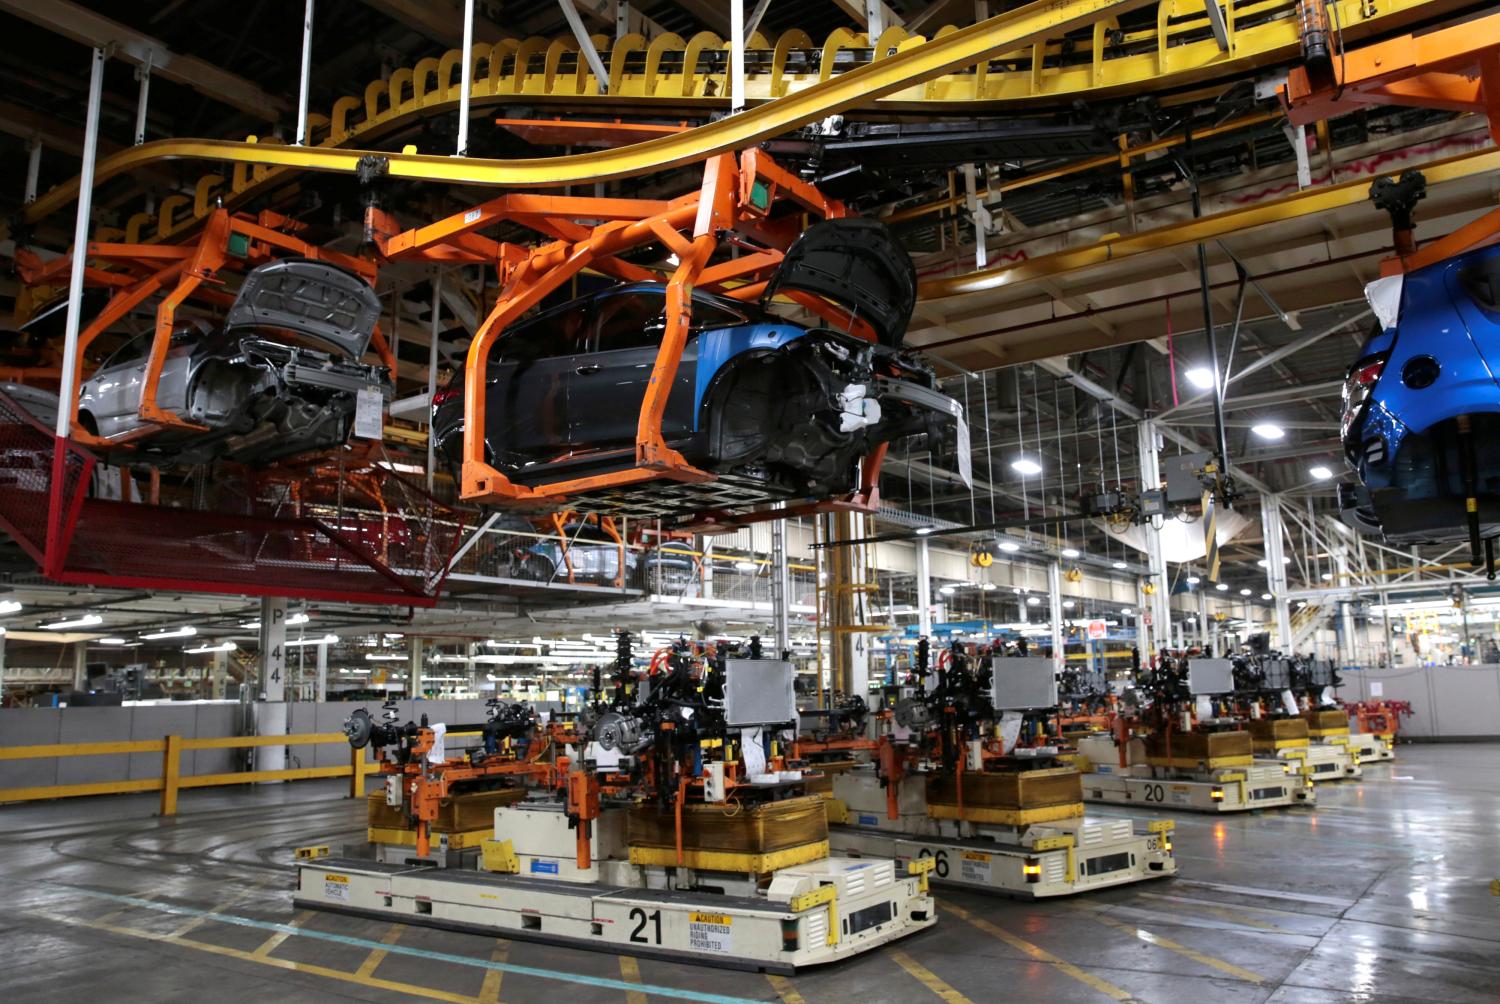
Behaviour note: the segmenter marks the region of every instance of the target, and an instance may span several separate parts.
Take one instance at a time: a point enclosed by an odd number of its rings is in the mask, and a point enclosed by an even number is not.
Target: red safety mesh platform
[[[146,589],[274,596],[320,600],[422,606],[433,606],[464,526],[463,515],[414,490],[401,489],[399,506],[383,501],[373,520],[366,513],[341,506],[315,511],[295,511],[282,500],[199,492],[194,507],[149,504],[94,497],[98,459],[74,443],[59,440],[13,398],[0,392],[0,526],[37,562],[45,576],[59,582]]]

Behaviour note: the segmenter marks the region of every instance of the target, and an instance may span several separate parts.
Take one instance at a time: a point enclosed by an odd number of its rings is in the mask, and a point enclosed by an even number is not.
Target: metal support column
[[[885,12],[882,0],[865,0],[865,7],[867,27],[867,33],[871,46],[875,45],[879,37],[885,31]]]
[[[915,544],[916,558],[916,583],[918,618],[918,632],[920,636],[931,637],[932,631],[932,598],[929,545],[926,539],[918,539]]]
[[[88,690],[87,667],[87,642],[80,641],[71,644],[71,653],[73,657],[73,679],[72,686],[74,690],[82,692]]]
[[[408,668],[407,697],[412,700],[420,697],[422,692],[423,645],[423,639],[416,637],[408,636],[409,660]]]
[[[1284,548],[1284,537],[1279,497],[1269,494],[1261,494],[1262,527],[1266,564],[1267,589],[1273,598],[1277,648],[1284,653],[1290,653],[1293,647],[1293,638],[1289,600],[1286,594],[1288,589]]]
[[[288,717],[285,696],[287,617],[287,600],[283,597],[266,597],[260,601],[260,651],[258,685],[253,711],[256,735],[284,735],[287,731]],[[264,771],[284,769],[286,762],[286,746],[258,746],[254,750],[254,768]]]
[[[1207,655],[1212,656],[1214,652],[1211,644],[1210,627],[1210,619],[1207,606],[1207,593],[1200,588],[1197,593],[1198,625],[1198,645],[1204,649]]]
[[[79,193],[72,251],[73,258],[70,272],[63,355],[59,383],[59,402],[73,401],[77,393],[78,343],[81,321],[83,285],[91,211],[98,137],[105,51],[95,47],[92,51],[89,92],[86,116],[83,156],[79,179]],[[65,438],[70,432],[71,408],[59,406],[55,426],[56,437]]]
[[[26,178],[23,196],[23,202],[29,204],[36,200],[38,187],[41,156],[43,145],[40,139],[35,138],[27,142],[28,160]]]
[[[134,137],[134,145],[142,145],[145,141],[151,70],[151,63],[148,56],[147,61],[135,69],[135,76],[139,83],[138,90],[138,101],[135,124]],[[308,0],[310,6],[313,0]]]
[[[1338,623],[1339,655],[1343,666],[1358,665],[1357,647],[1354,630],[1353,603],[1346,599],[1341,599],[1338,604]],[[1348,545],[1339,545],[1334,549],[1333,554],[1336,585],[1347,587],[1353,585],[1349,565]]]
[[[327,642],[316,645],[316,677],[315,700],[319,702],[327,701],[328,648]]]
[[[3,705],[5,662],[6,653],[5,649],[6,641],[6,630],[0,626],[0,705]]]
[[[745,64],[745,33],[744,0],[730,0],[731,41],[731,114],[744,110],[746,99]]]
[[[1064,668],[1066,663],[1063,632],[1062,567],[1060,562],[1053,561],[1047,565],[1047,576],[1052,653],[1055,668],[1060,669]]]
[[[427,446],[427,489],[430,495],[434,487],[435,465],[435,440],[430,418],[432,406],[436,391],[436,378],[439,353],[439,340],[441,305],[441,297],[443,274],[440,268],[435,268],[432,280],[432,292],[430,326],[429,367],[427,378],[428,435]],[[396,375],[392,374],[392,380],[396,380]]]
[[[786,519],[779,519],[771,522],[771,560],[770,599],[772,611],[774,650],[778,658],[790,649],[789,601],[790,585],[786,538]]]
[[[265,701],[279,702],[285,700],[285,683],[287,620],[287,600],[283,597],[265,597],[260,602],[260,657],[257,699]]]
[[[1168,575],[1159,533],[1155,527],[1146,527],[1144,535],[1147,547],[1147,560],[1152,588],[1144,598],[1143,619],[1149,620],[1149,637],[1142,637],[1142,657],[1149,658],[1152,653],[1168,649],[1171,643],[1171,630]],[[1161,483],[1159,452],[1161,441],[1156,422],[1145,419],[1137,425],[1140,484],[1142,491],[1157,489]]]
[[[306,145],[308,140],[308,114],[312,36],[315,0],[306,0],[302,33],[302,54],[299,87],[299,99],[295,138],[295,145],[302,146]],[[137,143],[142,141],[138,138]]]
[[[1395,664],[1393,642],[1393,634],[1390,613],[1390,597],[1388,593],[1382,592],[1379,596],[1382,612],[1383,629],[1385,648],[1385,668],[1393,668]]]
[[[464,26],[463,30],[459,104],[459,115],[456,156],[468,156],[469,113],[472,84],[473,61],[472,54],[473,45],[474,0],[464,0]]]

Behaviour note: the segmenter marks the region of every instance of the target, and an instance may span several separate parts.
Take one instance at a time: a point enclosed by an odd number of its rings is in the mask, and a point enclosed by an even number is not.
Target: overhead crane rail
[[[314,144],[294,148],[269,139],[247,141],[161,140],[140,145],[103,159],[95,170],[98,183],[149,163],[183,159],[222,161],[232,170],[202,175],[194,185],[194,196],[169,195],[153,213],[134,213],[122,232],[100,234],[102,240],[165,240],[196,226],[218,204],[233,207],[286,181],[290,172],[309,170],[354,173],[365,154],[388,158],[391,176],[437,182],[542,188],[627,177],[702,160],[717,153],[749,146],[854,106],[881,112],[960,113],[1175,91],[1293,59],[1300,47],[1296,0],[1232,0],[1226,6],[1227,46],[1220,48],[1199,0],[1161,0],[1154,30],[1121,31],[1118,19],[1152,0],[1043,0],[966,28],[941,27],[930,39],[892,26],[871,46],[867,36],[838,28],[817,48],[805,32],[792,30],[773,40],[757,31],[747,43],[749,111],[678,135],[617,150],[522,161],[374,153],[348,144],[382,139],[421,119],[457,110],[462,53],[455,49],[368,84],[361,97],[344,96],[308,122]],[[640,35],[592,39],[611,66],[604,93],[571,39],[508,39],[472,48],[471,107],[542,100],[577,107],[609,104],[711,111],[727,105],[728,46],[716,35],[704,31],[687,40],[669,33],[648,42]],[[1468,6],[1463,0],[1334,0],[1345,42],[1352,42]],[[56,186],[24,209],[23,219],[33,223],[65,207],[77,196],[77,179]],[[1064,37],[1091,27],[1088,39]]]

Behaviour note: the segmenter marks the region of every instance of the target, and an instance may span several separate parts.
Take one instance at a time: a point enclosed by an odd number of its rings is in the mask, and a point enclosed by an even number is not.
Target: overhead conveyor
[[[1295,59],[1300,45],[1296,0],[1229,4],[1227,47],[1217,43],[1203,5],[1193,0],[1159,2],[1155,30],[1122,31],[1118,19],[1150,4],[1150,0],[1073,0],[1032,4],[966,28],[943,27],[930,39],[891,27],[871,46],[867,37],[839,28],[818,48],[804,32],[790,31],[773,42],[757,32],[749,41],[747,89],[752,106],[747,112],[673,136],[616,150],[521,162],[372,151],[365,144],[393,137],[420,120],[457,111],[461,52],[454,49],[367,85],[361,97],[341,97],[326,114],[310,115],[313,144],[299,147],[272,141],[160,140],[123,150],[97,164],[98,183],[152,163],[192,159],[233,164],[231,171],[205,174],[194,183],[194,197],[173,196],[153,213],[136,213],[128,222],[124,239],[167,239],[195,226],[218,202],[231,207],[286,183],[298,170],[356,173],[362,156],[386,157],[392,177],[448,183],[541,188],[627,177],[697,161],[718,152],[742,148],[853,107],[879,112],[946,114],[1065,104],[1143,94],[1189,97],[1193,87]],[[638,35],[592,39],[610,60],[610,81],[602,94],[572,39],[506,39],[470,50],[474,71],[470,106],[477,111],[508,103],[551,103],[569,109],[628,104],[631,108],[712,111],[727,105],[728,55],[723,40],[705,31],[686,41],[670,33],[648,43]],[[1373,6],[1361,0],[1341,0],[1332,6],[1347,43],[1467,6],[1457,0],[1393,0]],[[23,220],[33,223],[67,206],[78,194],[76,179],[57,186],[26,207]]]

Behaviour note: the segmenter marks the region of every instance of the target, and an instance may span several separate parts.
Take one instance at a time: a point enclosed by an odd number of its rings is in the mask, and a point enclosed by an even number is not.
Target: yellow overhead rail
[[[1202,0],[1160,0],[1154,31],[1121,32],[1117,18],[1153,0],[1042,0],[968,28],[941,28],[930,40],[892,26],[871,46],[866,36],[838,28],[819,46],[795,29],[772,41],[758,32],[750,38],[748,95],[757,108],[698,129],[620,149],[519,162],[387,153],[392,176],[439,182],[541,188],[626,177],[697,161],[719,152],[743,148],[845,109],[960,111],[1018,104],[1058,104],[1122,93],[1157,93],[1295,58],[1299,48],[1295,0],[1230,0],[1225,9],[1228,49],[1214,41]],[[162,140],[125,150],[99,162],[99,182],[147,163],[178,159],[216,160],[235,165],[228,174],[206,174],[194,185],[194,196],[168,196],[154,214],[137,213],[122,232],[100,236],[131,241],[171,238],[223,202],[243,201],[297,169],[352,173],[365,150],[343,149],[350,142],[375,140],[425,116],[457,110],[462,52],[453,49],[367,85],[362,96],[338,98],[327,115],[309,116],[315,147],[288,147],[269,141]],[[602,95],[573,39],[506,39],[471,49],[473,108],[515,101],[627,106],[632,109],[724,106],[728,90],[724,40],[706,31],[686,40],[669,33],[648,42],[639,35],[593,39],[609,63],[608,93]],[[1333,0],[1346,43],[1467,5],[1459,0]],[[53,189],[24,209],[30,223],[66,207],[77,195],[77,179]],[[1090,27],[1090,37],[1064,40],[1063,35]],[[839,70],[841,52],[851,69]]]

